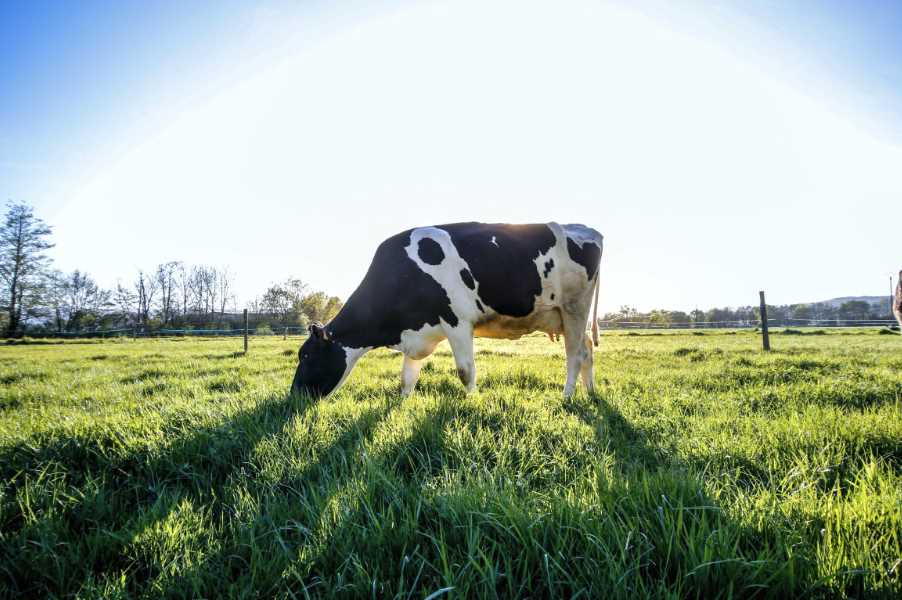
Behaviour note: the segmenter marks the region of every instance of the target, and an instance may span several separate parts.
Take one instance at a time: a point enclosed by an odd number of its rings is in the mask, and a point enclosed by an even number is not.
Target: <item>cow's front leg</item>
[[[418,380],[422,365],[424,361],[415,359],[407,355],[404,355],[401,374],[401,395],[405,397],[409,396],[412,392]]]
[[[468,393],[473,392],[476,387],[476,375],[473,344],[473,332],[472,327],[461,322],[458,326],[447,331],[447,337],[454,356],[458,375]]]

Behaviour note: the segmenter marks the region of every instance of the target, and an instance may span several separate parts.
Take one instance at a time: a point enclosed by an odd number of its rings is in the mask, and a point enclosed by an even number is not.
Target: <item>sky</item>
[[[464,221],[585,223],[605,234],[600,310],[620,307],[688,309],[756,304],[759,289],[775,304],[815,301],[839,296],[889,294],[889,277],[902,267],[899,233],[902,181],[902,2],[758,2],[564,1],[555,3],[442,1],[258,2],[5,2],[0,3],[0,200],[29,203],[54,229],[56,267],[85,270],[106,287],[169,260],[229,267],[237,278],[238,306],[289,275],[344,298],[354,291],[380,240],[410,227]]]

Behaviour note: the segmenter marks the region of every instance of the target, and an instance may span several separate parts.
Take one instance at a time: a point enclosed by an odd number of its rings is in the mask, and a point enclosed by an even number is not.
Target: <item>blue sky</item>
[[[883,294],[902,261],[897,245],[902,167],[902,4],[894,2],[561,2],[552,9],[541,3],[385,2],[320,3],[312,2],[1,3],[0,16],[0,197],[31,203],[56,229],[58,267],[87,270],[106,286],[169,259],[231,266],[244,300],[271,282],[292,274],[345,297],[359,281],[379,240],[406,227],[463,220],[584,222],[605,233],[603,309],[629,304],[644,308],[751,304],[763,288],[773,302],[797,302],[858,293]]]

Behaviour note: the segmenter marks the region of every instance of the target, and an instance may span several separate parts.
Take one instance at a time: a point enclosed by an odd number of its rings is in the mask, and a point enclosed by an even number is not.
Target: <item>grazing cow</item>
[[[469,393],[476,388],[473,336],[514,339],[535,331],[544,331],[552,338],[564,334],[566,355],[565,397],[572,395],[580,374],[588,391],[594,390],[592,344],[585,331],[594,289],[596,314],[602,234],[580,224],[487,224],[471,222],[412,229],[388,238],[379,246],[364,279],[329,325],[311,324],[310,335],[299,350],[299,363],[291,390],[322,397],[340,387],[360,357],[373,348],[388,347],[404,353],[401,377],[403,396],[411,393],[418,379],[422,363],[443,339],[450,341],[459,377]],[[593,340],[597,346],[597,319],[593,316]]]
[[[900,333],[902,333],[902,270],[900,270],[897,283],[893,305],[893,312],[900,327]]]

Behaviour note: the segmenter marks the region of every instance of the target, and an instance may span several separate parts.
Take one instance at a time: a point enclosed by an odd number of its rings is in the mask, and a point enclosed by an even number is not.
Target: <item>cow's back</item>
[[[533,224],[492,224],[466,222],[411,229],[386,239],[379,247],[363,280],[328,329],[354,347],[398,346],[404,333],[422,332],[424,336],[435,337],[443,328],[469,324],[479,336],[515,338],[533,331],[561,332],[560,309],[577,297],[582,300],[595,276],[601,252],[601,234],[583,225]]]
[[[542,292],[542,280],[535,264],[536,259],[546,255],[555,247],[558,241],[551,228],[545,224],[533,224],[515,225],[504,224],[458,223],[436,227],[447,232],[460,257],[464,260],[478,285],[477,292],[482,304],[499,314],[512,317],[524,317],[530,314],[534,307],[534,299]]]

